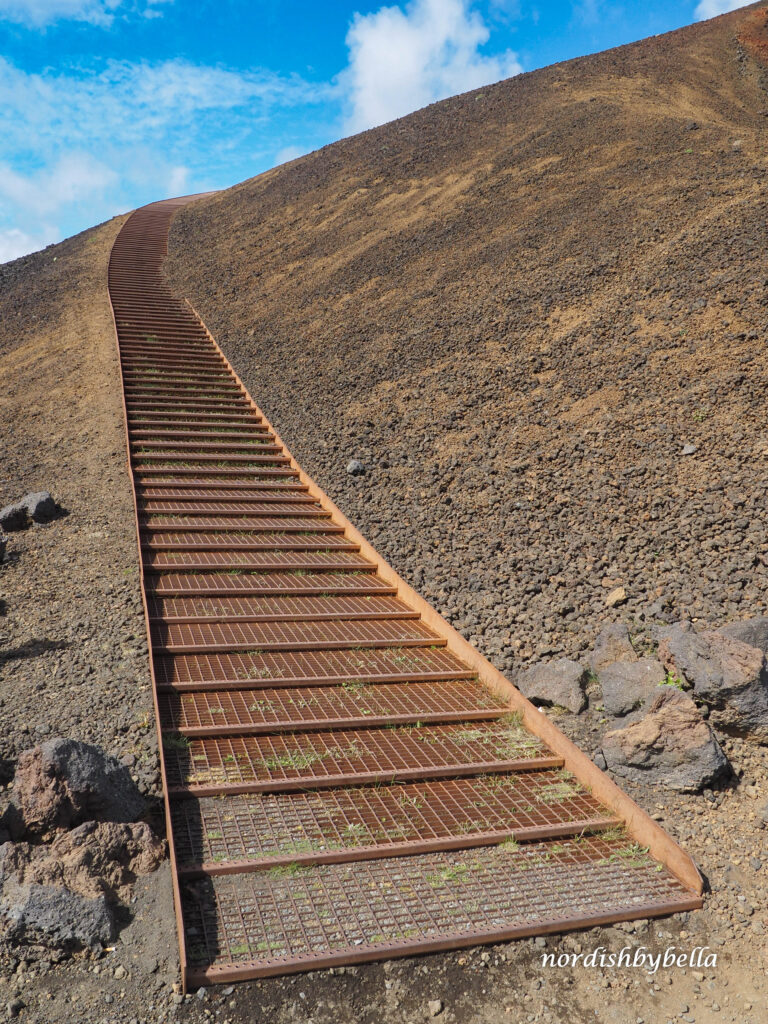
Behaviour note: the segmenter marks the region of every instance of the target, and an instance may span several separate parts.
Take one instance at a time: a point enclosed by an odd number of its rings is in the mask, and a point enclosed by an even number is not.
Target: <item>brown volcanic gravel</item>
[[[0,785],[10,778],[18,753],[47,737],[61,735],[100,744],[117,757],[125,756],[144,791],[155,792],[158,774],[144,623],[140,592],[133,508],[127,470],[119,372],[110,307],[106,290],[106,268],[111,245],[125,218],[118,218],[38,253],[0,267],[0,371],[4,384],[0,400],[0,508],[31,491],[48,490],[68,513],[50,523],[8,534],[7,558],[0,571]]]
[[[584,649],[606,618],[623,617],[642,624],[686,615],[718,621],[766,611],[765,519],[768,442],[765,416],[768,255],[764,72],[736,41],[743,12],[627,47],[538,71],[434,106],[276,169],[180,213],[172,228],[169,273],[175,288],[189,297],[299,461],[398,570],[502,668]],[[605,597],[623,585],[627,604],[610,611]],[[349,476],[344,468],[351,457],[365,463],[365,476]]]

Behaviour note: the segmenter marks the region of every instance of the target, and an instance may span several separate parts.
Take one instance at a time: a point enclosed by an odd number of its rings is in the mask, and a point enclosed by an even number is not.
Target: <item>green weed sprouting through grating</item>
[[[519,847],[519,842],[513,837],[511,837],[498,844],[498,850],[504,853],[513,853],[518,851]]]
[[[285,769],[301,771],[324,759],[329,754],[312,751],[303,751],[295,750],[276,756],[262,759],[262,763],[267,770]]]
[[[579,788],[567,781],[563,780],[541,787],[536,794],[536,800],[541,803],[547,804],[560,802],[574,796],[578,795]]]
[[[358,695],[371,685],[367,684],[359,679],[348,679],[341,684],[343,690],[353,695]]]
[[[464,864],[450,865],[441,870],[426,876],[427,883],[433,888],[439,888],[454,881],[460,880],[466,874],[469,869],[468,865]]]
[[[310,866],[304,866],[296,862],[283,865],[277,865],[266,870],[266,876],[271,879],[289,878],[297,875],[309,873],[312,870]]]
[[[451,735],[451,740],[455,743],[460,746],[476,743],[481,740],[486,736],[487,730],[482,727],[472,727],[458,730]]]
[[[484,787],[490,790],[496,790],[508,788],[513,788],[517,783],[517,779],[512,775],[488,775],[486,776],[481,776],[481,780]]]
[[[649,855],[649,851],[647,847],[643,847],[635,841],[620,849],[614,851],[608,856],[597,862],[603,865],[620,862],[629,867],[647,867],[653,865],[654,861]],[[604,838],[605,834],[600,838]]]

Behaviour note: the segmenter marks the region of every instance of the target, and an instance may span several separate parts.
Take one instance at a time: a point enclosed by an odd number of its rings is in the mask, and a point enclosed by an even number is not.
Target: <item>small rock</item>
[[[598,675],[603,668],[616,662],[633,662],[637,660],[637,656],[631,644],[628,627],[623,623],[609,623],[602,629],[595,642],[594,649],[588,658],[590,667]]]
[[[682,446],[681,455],[685,456],[689,456],[695,454],[698,449],[696,445],[689,443]]]
[[[346,466],[346,472],[350,475],[355,476],[362,475],[366,472],[364,464],[356,459],[350,459]]]
[[[604,708],[610,715],[623,716],[648,702],[657,695],[659,685],[664,681],[666,674],[662,665],[654,659],[643,658],[633,662],[617,662],[603,668],[599,674]]]
[[[524,695],[538,705],[563,707],[575,713],[582,711],[586,705],[586,697],[584,691],[586,671],[579,663],[569,659],[561,659],[548,663],[541,663],[519,674],[515,680],[517,686]]]
[[[443,1010],[444,1005],[442,1000],[430,1000],[428,1003],[428,1009],[430,1016],[435,1017],[441,1014]]]
[[[25,1003],[21,999],[17,998],[10,1001],[6,1005],[6,1009],[9,1017],[14,1018],[18,1017],[21,1011],[25,1007]]]
[[[710,727],[699,715],[693,700],[673,687],[664,687],[652,703],[649,712],[645,717],[623,729],[611,731],[604,737],[602,751],[609,768],[621,777],[643,784],[649,782],[682,792],[695,792],[728,773],[729,764]]]
[[[15,531],[27,528],[31,522],[44,523],[56,517],[60,510],[50,493],[45,491],[28,494],[18,502],[0,510],[0,525],[7,531]]]
[[[627,598],[627,593],[625,588],[622,586],[616,588],[609,593],[605,600],[606,607],[616,607],[626,602]]]
[[[127,972],[124,966],[120,965],[114,969],[114,978],[118,980],[124,979],[127,975]]]
[[[202,987],[197,990],[196,996],[199,1001],[204,1001],[207,996],[207,992],[206,988]]]

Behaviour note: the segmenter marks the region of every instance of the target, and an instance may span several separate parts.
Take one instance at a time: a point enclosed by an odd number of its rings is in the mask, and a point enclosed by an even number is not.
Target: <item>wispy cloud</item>
[[[481,50],[491,34],[479,13],[470,10],[469,0],[412,0],[404,10],[396,6],[384,7],[368,15],[356,15],[348,33],[349,65],[339,78],[348,108],[345,127],[349,133],[357,132],[396,118],[437,100],[518,74],[522,69],[515,54],[509,51],[493,56],[483,54]]]
[[[61,21],[71,21],[85,23],[103,28],[110,28],[118,14],[127,16],[136,15],[147,17],[159,16],[158,6],[171,0],[0,0],[0,21],[4,20],[32,29],[40,30]]]
[[[51,227],[34,235],[17,228],[0,229],[0,264],[4,263],[43,248],[59,238],[55,228]]]
[[[0,228],[8,239],[4,253],[22,244],[23,238],[49,241],[71,229],[73,213],[80,213],[85,223],[95,223],[135,204],[138,195],[146,201],[236,181],[261,168],[255,166],[266,123],[281,111],[316,102],[332,94],[331,87],[311,87],[299,77],[281,76],[258,69],[244,72],[174,60],[154,64],[111,61],[94,67],[27,73],[0,57],[0,136],[3,140],[3,160],[0,164]],[[235,160],[243,161],[245,153],[247,172],[242,174],[232,170]],[[59,233],[50,224],[63,225]]]
[[[722,14],[730,12],[744,6],[753,1],[751,0],[700,0],[695,10],[695,16],[697,20],[706,20]]]
[[[17,210],[22,210],[33,216],[49,216],[59,210],[62,205],[71,205],[86,200],[90,201],[118,182],[117,173],[86,153],[70,153],[59,158],[52,166],[27,175],[17,173],[8,164],[0,163],[0,197],[12,203]]]

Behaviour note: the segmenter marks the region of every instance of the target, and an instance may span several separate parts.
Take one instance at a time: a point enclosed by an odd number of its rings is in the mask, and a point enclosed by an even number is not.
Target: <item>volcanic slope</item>
[[[54,521],[9,534],[5,562],[0,565],[0,809],[5,798],[1,791],[21,751],[55,734],[102,744],[121,757],[131,755],[134,773],[147,792],[155,792],[159,782],[144,624],[135,542],[134,516],[126,460],[119,368],[105,275],[111,247],[124,219],[119,217],[42,251],[0,266],[0,498],[0,508],[31,491],[49,490],[67,513]]]
[[[766,610],[765,466],[768,448],[764,403],[768,374],[764,344],[768,266],[765,73],[756,56],[768,37],[764,6],[519,77],[430,106],[398,121],[332,145],[183,210],[172,227],[169,272],[175,289],[190,298],[300,462],[395,567],[504,670],[554,653],[578,654],[607,617],[645,622],[689,616],[722,619]],[[623,586],[626,605],[609,608],[606,597]],[[362,477],[344,471],[351,457],[367,466]]]

